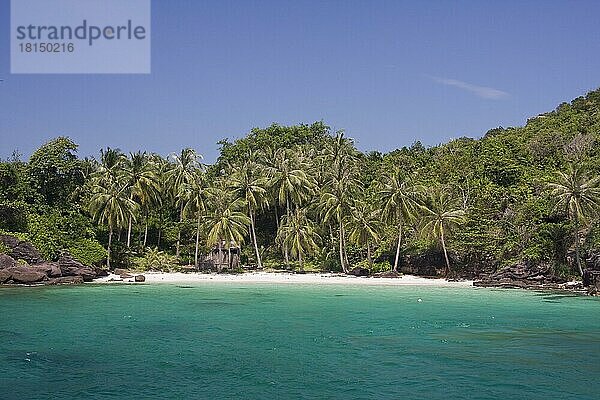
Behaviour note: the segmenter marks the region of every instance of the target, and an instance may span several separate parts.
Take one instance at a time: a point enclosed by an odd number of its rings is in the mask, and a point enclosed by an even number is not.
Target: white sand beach
[[[402,286],[425,286],[448,287],[468,287],[473,286],[473,281],[448,281],[444,279],[432,279],[408,275],[404,275],[399,278],[358,277],[338,274],[324,273],[316,273],[296,274],[281,272],[250,272],[237,274],[178,273],[152,272],[144,272],[145,283],[243,283],[286,284],[320,284],[373,285]],[[98,283],[112,283],[121,279],[118,275],[111,275],[94,281]],[[133,278],[121,280],[124,282],[133,282]]]

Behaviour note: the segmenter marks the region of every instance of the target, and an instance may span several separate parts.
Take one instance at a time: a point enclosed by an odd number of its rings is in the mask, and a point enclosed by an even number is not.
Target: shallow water
[[[133,398],[358,399],[499,399],[514,398],[541,399],[597,399],[600,388],[600,299],[523,291],[463,288],[335,286],[248,285],[234,284],[99,286],[20,288],[0,289],[0,399],[129,399]]]

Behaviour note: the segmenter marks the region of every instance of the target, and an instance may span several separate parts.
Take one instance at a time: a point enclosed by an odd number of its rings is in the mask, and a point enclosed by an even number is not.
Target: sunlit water
[[[516,291],[414,287],[291,286],[226,284],[162,285],[7,288],[0,289],[0,397],[4,399],[110,399],[154,398],[177,399],[197,398],[294,399],[598,399],[600,391],[600,299]]]

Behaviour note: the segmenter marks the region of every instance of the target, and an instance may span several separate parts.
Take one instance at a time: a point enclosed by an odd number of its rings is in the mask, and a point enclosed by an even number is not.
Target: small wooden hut
[[[240,257],[241,249],[234,241],[230,242],[228,247],[226,241],[222,241],[213,247],[209,254],[200,257],[199,264],[199,270],[221,272],[225,270],[233,270],[240,267]]]

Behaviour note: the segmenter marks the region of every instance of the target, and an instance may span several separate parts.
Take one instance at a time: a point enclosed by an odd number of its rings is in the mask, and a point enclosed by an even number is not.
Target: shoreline
[[[238,274],[224,274],[191,272],[187,273],[175,272],[171,273],[163,272],[144,272],[145,284],[180,283],[246,283],[269,284],[305,284],[328,285],[356,285],[379,286],[421,286],[444,287],[474,287],[472,280],[458,281],[450,281],[440,278],[426,278],[409,275],[404,275],[398,278],[386,278],[360,277],[330,273],[312,273],[300,274],[273,272],[249,272]],[[122,279],[117,275],[112,274],[106,277],[95,279],[93,283],[136,283],[133,278]]]

